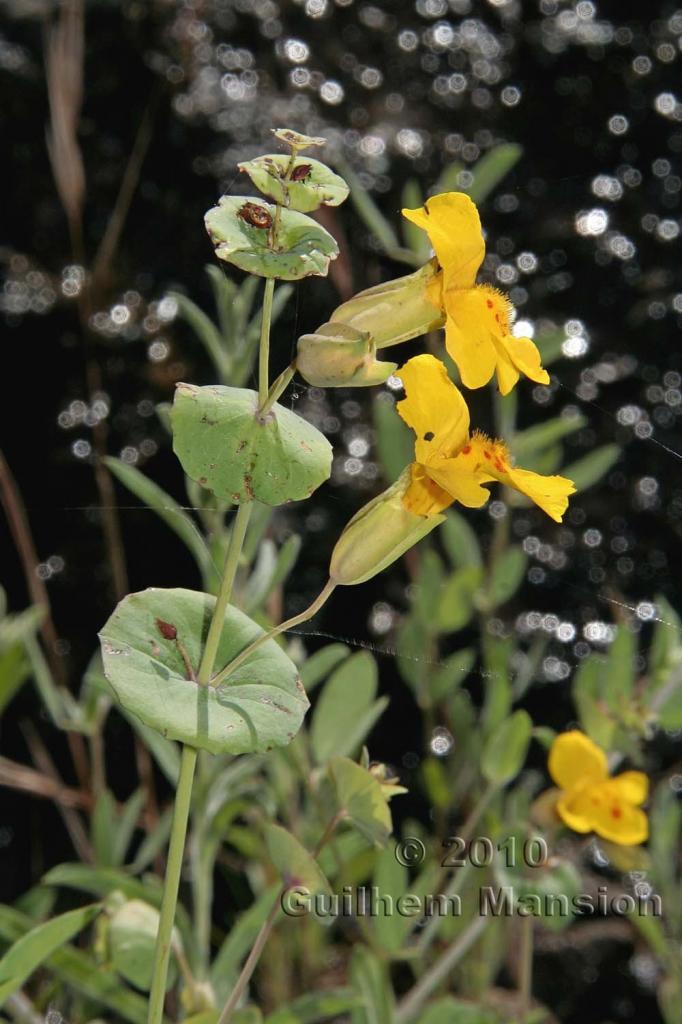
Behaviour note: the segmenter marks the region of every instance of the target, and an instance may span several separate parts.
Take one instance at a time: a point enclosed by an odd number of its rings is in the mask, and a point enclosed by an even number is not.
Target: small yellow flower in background
[[[409,360],[397,373],[405,388],[406,398],[396,405],[403,420],[416,432],[415,461],[411,467],[411,481],[402,502],[410,512],[424,516],[436,515],[456,501],[468,507],[478,508],[486,503],[491,494],[482,484],[498,481],[526,495],[555,521],[560,522],[568,504],[568,496],[576,491],[572,481],[560,476],[545,476],[513,466],[504,442],[491,440],[481,433],[469,434],[469,411],[461,393],[449,378],[444,364],[431,355],[420,355]]]
[[[477,388],[486,384],[496,372],[500,392],[505,395],[512,390],[521,373],[538,383],[548,384],[550,377],[542,367],[540,354],[532,339],[512,336],[513,305],[505,296],[491,286],[475,284],[476,275],[485,255],[485,247],[478,211],[471,199],[463,193],[449,192],[429,198],[423,207],[414,210],[402,209],[403,216],[426,231],[443,271],[428,287],[429,299],[446,314],[445,343],[448,352],[457,365],[464,385],[469,388]]]
[[[648,780],[646,775],[637,771],[628,771],[613,777],[609,776],[606,754],[582,732],[575,730],[562,733],[554,740],[549,754],[548,767],[551,777],[561,790],[556,807],[559,816],[568,827],[579,833],[595,832],[599,836],[616,844],[628,846],[640,844],[648,839],[648,819],[641,807],[648,795]]]

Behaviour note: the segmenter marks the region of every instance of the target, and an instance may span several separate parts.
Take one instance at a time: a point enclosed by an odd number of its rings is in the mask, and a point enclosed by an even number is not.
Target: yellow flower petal
[[[568,496],[576,489],[571,481],[560,476],[544,476],[512,466],[507,448],[502,441],[494,441],[479,432],[475,432],[455,460],[458,471],[473,474],[480,483],[494,479],[525,494],[556,521],[560,522],[568,504]]]
[[[410,483],[402,499],[404,507],[413,514],[430,517],[441,512],[453,503],[454,498],[427,475],[425,468],[415,462],[410,468],[411,472]]]
[[[573,791],[561,798],[557,806],[559,814],[568,826],[579,832],[594,831],[603,838],[620,845],[636,845],[645,841],[648,837],[648,819],[643,811],[620,798],[618,788],[613,785],[614,780]]]
[[[556,803],[556,809],[559,816],[564,823],[574,831],[583,834],[593,831],[592,801],[580,790],[575,790],[568,793],[562,793]]]
[[[568,505],[568,498],[576,489],[572,481],[559,475],[545,476],[530,471],[517,468],[512,468],[509,472],[509,482],[511,486],[527,496],[556,522],[561,522]]]
[[[490,494],[489,490],[480,485],[484,482],[493,480],[493,478],[482,473],[475,474],[461,466],[458,459],[438,457],[430,460],[424,467],[429,476],[455,500],[467,507],[478,508],[482,506],[488,501]]]
[[[489,382],[495,372],[497,355],[488,330],[481,330],[478,321],[474,320],[471,333],[466,333],[460,326],[457,320],[448,315],[445,328],[445,344],[447,351],[457,366],[464,386],[470,389],[475,389],[483,386]]]
[[[522,337],[516,337],[510,334],[502,339],[507,356],[516,369],[535,382],[548,385],[550,381],[549,373],[541,366],[541,355],[537,347],[530,338]]]
[[[614,777],[609,784],[617,792],[619,799],[634,806],[638,806],[647,800],[649,789],[649,779],[644,773],[637,771],[626,771]]]
[[[406,392],[406,398],[397,404],[397,409],[401,417],[414,431],[417,436],[415,448],[417,462],[424,464],[435,456],[455,454],[468,441],[469,413],[462,395],[449,378],[444,364],[431,355],[423,354],[409,360],[396,374],[402,381]]]
[[[548,768],[553,781],[563,790],[570,791],[581,785],[607,780],[608,768],[606,754],[583,733],[577,730],[571,730],[561,734],[554,740],[549,755]]]
[[[444,270],[446,287],[468,288],[472,286],[485,253],[485,248],[478,211],[471,199],[463,193],[449,192],[429,198],[423,207],[416,209],[402,209],[403,216],[427,232],[439,262]]]

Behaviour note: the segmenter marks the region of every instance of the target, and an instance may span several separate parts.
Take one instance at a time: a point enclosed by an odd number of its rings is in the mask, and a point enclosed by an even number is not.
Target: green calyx
[[[301,336],[298,341],[296,367],[303,378],[314,387],[370,386],[384,383],[397,367],[397,363],[376,361],[376,348],[370,336],[342,323],[325,323],[314,333]]]

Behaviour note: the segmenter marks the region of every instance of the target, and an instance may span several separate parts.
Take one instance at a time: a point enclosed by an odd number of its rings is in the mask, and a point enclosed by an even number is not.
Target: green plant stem
[[[212,674],[224,623],[225,613],[229,603],[247,528],[253,505],[252,501],[239,504],[235,516],[227,552],[222,579],[206,641],[197,677],[199,684],[205,685],[209,683]]]
[[[192,788],[199,751],[189,746],[183,746],[180,771],[176,792],[174,813],[170,839],[159,926],[155,950],[153,977],[148,1012],[148,1024],[161,1024],[162,1020],[172,936],[189,816]],[[245,502],[238,507],[229,542],[222,581],[207,636],[196,681],[201,685],[207,685],[213,670],[227,608],[230,598],[252,506],[252,502]]]
[[[479,916],[474,919],[406,995],[398,1005],[395,1015],[395,1024],[405,1024],[418,1017],[423,1005],[432,993],[465,955],[489,923],[489,918]]]
[[[182,752],[180,773],[176,792],[174,814],[169,846],[166,872],[158,932],[155,950],[154,967],[148,1012],[148,1024],[162,1024],[168,968],[179,885],[190,806],[192,787],[197,757],[197,749],[184,745]]]
[[[271,408],[273,404],[277,401],[284,391],[293,377],[296,369],[295,363],[292,363],[284,370],[274,382],[269,391],[266,400],[259,410],[259,418],[264,418]]]
[[[533,960],[533,919],[531,915],[521,920],[521,944],[518,987],[519,995],[519,1024],[526,1024],[530,1010],[532,986]]]
[[[269,386],[269,347],[273,300],[275,285],[275,278],[267,278],[264,290],[259,351],[259,409],[263,407],[267,401]]]
[[[221,683],[235,670],[256,650],[264,643],[280,634],[289,630],[313,617],[324,604],[334,590],[336,585],[335,581],[329,580],[316,599],[312,602],[310,606],[298,615],[287,620],[257,638],[211,680],[212,685],[216,686]]]
[[[280,890],[255,940],[252,948],[229,998],[216,1024],[228,1024],[232,1017],[251,978],[272,931],[280,909],[282,899],[287,890],[285,885]],[[346,816],[346,812],[343,810],[336,813],[329,821],[312,854],[312,858],[317,858],[320,852],[332,837],[338,825]]]

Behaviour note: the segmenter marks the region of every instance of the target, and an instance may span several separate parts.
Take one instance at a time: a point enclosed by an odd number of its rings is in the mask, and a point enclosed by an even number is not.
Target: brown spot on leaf
[[[167,640],[175,640],[177,636],[177,628],[172,624],[159,618],[155,620],[158,629],[163,638]]]
[[[247,493],[249,497],[252,501],[255,497],[255,496],[252,484],[252,478],[248,473],[244,477],[244,486]]]

